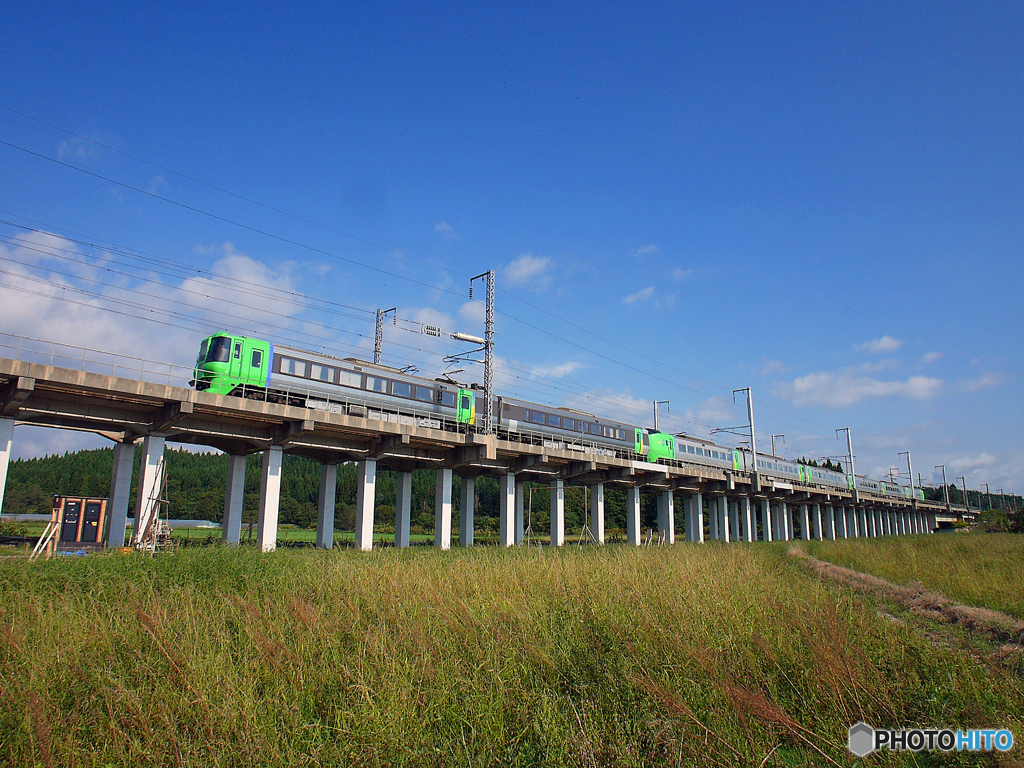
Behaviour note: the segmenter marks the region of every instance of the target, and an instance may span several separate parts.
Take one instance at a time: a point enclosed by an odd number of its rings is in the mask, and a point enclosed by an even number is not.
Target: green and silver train
[[[488,407],[478,386],[461,384],[447,377],[430,379],[414,376],[397,369],[354,358],[339,358],[238,335],[219,333],[202,340],[192,384],[198,391],[264,400],[315,409],[371,417],[408,419],[439,428],[475,426],[480,409]],[[685,462],[744,472],[755,470],[754,462],[748,450],[728,448],[687,435],[673,435],[569,408],[546,406],[496,394],[490,406],[499,433],[516,440],[560,442],[571,447],[575,444],[647,462]],[[879,496],[910,497],[910,488],[851,476],[758,453],[755,471],[769,478],[812,486],[850,490],[855,487]]]

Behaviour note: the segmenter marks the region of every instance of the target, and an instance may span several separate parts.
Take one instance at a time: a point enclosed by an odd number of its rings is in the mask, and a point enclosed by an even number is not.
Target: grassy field
[[[970,535],[964,534],[937,535],[894,538],[890,537],[878,540],[855,539],[836,541],[798,543],[810,554],[834,564],[873,574],[897,584],[918,582],[953,599],[972,605],[1001,611],[1024,620],[1024,536],[1007,534]]]
[[[190,548],[166,556],[108,555],[34,563],[13,557],[0,563],[0,764],[55,766],[162,765],[366,765],[370,766],[625,765],[819,766],[852,764],[845,747],[846,728],[861,718],[877,725],[1007,727],[1024,735],[1024,702],[1020,676],[934,644],[912,628],[888,621],[857,596],[813,576],[780,545],[680,545],[658,548],[517,549],[331,551],[293,550],[264,555],[250,549]],[[978,765],[979,756],[875,756],[867,765]]]

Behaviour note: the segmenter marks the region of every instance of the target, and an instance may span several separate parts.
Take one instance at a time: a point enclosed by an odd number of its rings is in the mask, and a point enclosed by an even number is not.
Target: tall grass
[[[930,589],[967,604],[1001,611],[1024,620],[1024,536],[1007,534],[938,534],[934,535],[867,540],[859,539],[799,544],[816,557],[838,565],[869,573],[898,584],[919,582]]]
[[[673,547],[534,550],[276,552],[200,549],[163,557],[105,556],[31,564],[9,560],[0,567],[0,762],[13,765],[80,766],[133,765],[761,765],[800,765],[847,764],[846,728],[860,718],[879,725],[1019,726],[1024,715],[1019,680],[952,650],[935,648],[909,628],[887,622],[852,596],[814,578],[772,546],[679,544]],[[898,756],[890,764],[923,764]]]

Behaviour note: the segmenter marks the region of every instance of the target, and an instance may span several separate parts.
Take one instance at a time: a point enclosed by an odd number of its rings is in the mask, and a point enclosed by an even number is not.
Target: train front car
[[[249,387],[261,391],[267,385],[272,355],[271,345],[265,341],[220,333],[208,337],[202,341],[195,365],[195,377],[192,383],[197,391],[205,391],[215,394],[226,394],[239,393]]]

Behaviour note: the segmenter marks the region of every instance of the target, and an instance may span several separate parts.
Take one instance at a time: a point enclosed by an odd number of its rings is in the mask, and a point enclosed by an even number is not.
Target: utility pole
[[[961,480],[962,484],[964,500],[965,507],[968,514],[971,512],[968,493],[966,488],[965,477],[963,476],[959,478]]]
[[[659,431],[659,411],[658,407],[661,403],[666,405],[666,409],[670,412],[669,401],[665,400],[663,401],[653,401],[654,415],[654,431]]]
[[[748,387],[733,390],[733,400],[735,404],[735,396],[737,392],[746,392],[748,415],[749,429],[751,444],[753,481],[752,486],[754,490],[759,490],[759,485],[757,465],[756,437],[754,421],[754,415],[752,399],[752,389]]]
[[[854,503],[859,502],[859,495],[856,486],[856,476],[853,449],[852,446],[852,435],[849,427],[839,428],[835,430],[837,439],[838,439],[838,432],[846,431],[848,446],[848,455],[851,489],[853,496]]]
[[[945,467],[943,463],[942,465],[935,465],[935,468],[941,468],[945,502],[948,514],[951,510],[948,485],[946,481]]]
[[[383,319],[387,314],[392,313],[394,324],[397,324],[397,308],[393,307],[385,310],[379,309],[376,310],[375,343],[374,346],[374,358],[373,363],[381,365],[383,326]]]
[[[899,455],[906,455],[908,463],[908,468],[909,480],[911,488],[911,499],[916,503],[916,496],[913,475],[910,450],[903,452],[899,452]]]
[[[772,454],[773,456],[777,456],[776,449],[776,438],[781,438],[783,443],[785,440],[785,436],[782,434],[773,434],[772,436],[771,434]]]
[[[481,432],[485,434],[491,434],[493,427],[493,417],[492,408],[494,329],[494,293],[495,273],[492,269],[470,279],[469,298],[472,298],[473,282],[479,279],[484,279],[486,291],[485,314],[485,349],[484,372],[484,398],[486,402]]]

